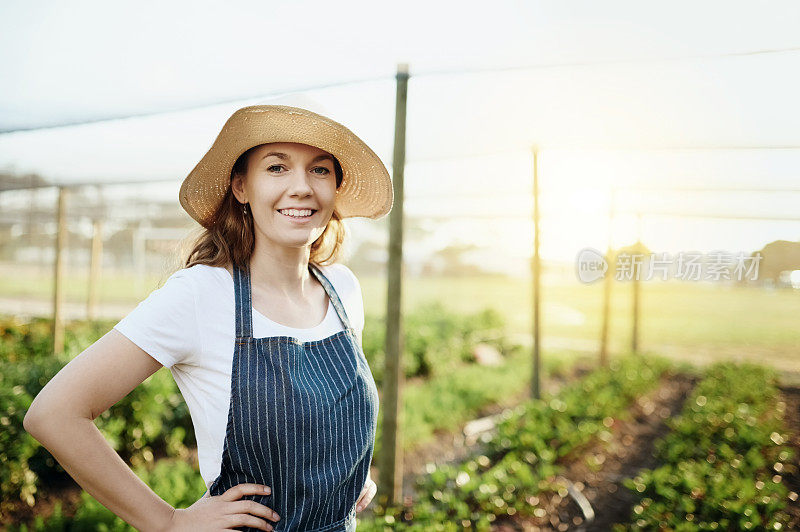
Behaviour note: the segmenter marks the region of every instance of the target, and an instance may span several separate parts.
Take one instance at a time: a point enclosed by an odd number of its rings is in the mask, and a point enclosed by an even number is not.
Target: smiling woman
[[[354,530],[356,513],[369,503],[376,490],[369,473],[377,421],[378,393],[362,348],[361,335],[351,323],[341,294],[354,292],[346,286],[360,286],[350,270],[342,266],[351,282],[336,282],[336,271],[322,264],[336,259],[345,235],[340,213],[379,218],[391,208],[391,183],[384,165],[363,142],[341,125],[302,109],[262,107],[278,116],[252,114],[230,130],[238,132],[229,142],[253,135],[231,165],[230,150],[215,147],[225,143],[226,128],[181,189],[181,199],[188,212],[199,214],[198,195],[189,186],[194,172],[210,167],[230,168],[225,193],[208,218],[196,216],[207,229],[187,259],[186,268],[201,265],[226,268],[234,281],[236,346],[232,359],[230,412],[226,425],[220,467],[208,490],[212,499],[245,482],[271,486],[272,493],[255,500],[278,511],[286,530]],[[254,304],[266,310],[275,326],[290,328],[291,335],[277,330],[262,337],[254,336]],[[324,333],[308,334],[326,323],[332,307],[340,324]],[[355,315],[363,317],[363,302],[359,294]],[[246,429],[249,440],[235,437]],[[266,411],[263,417],[257,413],[262,405]],[[214,328],[210,322],[199,330]],[[312,119],[304,125],[301,118]]]
[[[392,207],[392,188],[387,169],[371,149],[343,125],[302,108],[266,105],[241,108],[229,118],[209,151],[183,181],[179,202],[204,228],[182,267],[102,338],[66,366],[40,393],[26,416],[25,426],[42,442],[85,489],[107,507],[140,530],[297,530],[321,532],[348,532],[356,529],[356,515],[370,503],[377,490],[370,476],[378,411],[378,392],[360,341],[365,319],[359,281],[347,266],[335,262],[344,237],[343,217],[382,218]],[[197,439],[199,465],[208,492],[188,508],[171,508],[133,474],[102,439],[91,421],[163,365],[169,368],[188,406]]]

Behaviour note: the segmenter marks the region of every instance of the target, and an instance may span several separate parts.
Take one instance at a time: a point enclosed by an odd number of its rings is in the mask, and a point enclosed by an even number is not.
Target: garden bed
[[[525,530],[609,530],[613,523],[627,520],[636,498],[622,485],[622,479],[633,477],[641,468],[651,468],[657,465],[653,450],[653,442],[668,432],[665,420],[679,412],[686,397],[694,384],[694,379],[689,375],[670,373],[665,376],[659,388],[638,398],[629,410],[627,419],[617,418],[610,428],[612,437],[609,441],[598,440],[579,452],[565,457],[562,461],[566,466],[561,476],[571,482],[586,497],[594,512],[594,519],[587,523],[583,512],[571,496],[563,497],[556,492],[542,493],[537,497],[539,506],[547,512],[544,516],[521,519],[506,519],[495,524],[492,529],[503,532]]]

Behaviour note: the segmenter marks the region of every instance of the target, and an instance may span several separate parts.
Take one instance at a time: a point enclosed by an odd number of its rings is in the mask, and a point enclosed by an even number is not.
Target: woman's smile
[[[303,224],[311,220],[318,211],[309,209],[298,210],[292,209],[287,209],[285,210],[277,210],[278,213],[289,221],[296,224]]]

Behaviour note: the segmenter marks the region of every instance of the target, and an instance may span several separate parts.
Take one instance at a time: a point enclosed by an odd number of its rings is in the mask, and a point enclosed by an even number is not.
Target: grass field
[[[748,359],[771,364],[783,370],[800,372],[800,290],[769,290],[752,286],[729,286],[718,284],[671,281],[641,283],[639,347],[691,362],[703,363],[723,359]],[[451,278],[447,279],[413,279],[406,284],[404,304],[406,308],[431,300],[438,300],[456,310],[468,312],[493,307],[507,317],[510,334],[531,335],[531,283],[524,280]],[[542,287],[541,313],[541,333],[545,347],[592,349],[599,345],[602,317],[602,284],[585,285],[577,282],[544,283]],[[630,284],[615,282],[612,287],[610,346],[615,352],[630,349],[632,330],[632,288]],[[375,278],[367,278],[362,281],[367,312],[385,313],[385,283]]]
[[[641,283],[640,348],[658,351],[683,351],[684,358],[694,355],[716,358],[743,357],[771,362],[785,369],[800,370],[800,291],[787,289],[770,290],[752,286],[736,286],[714,283],[648,281]],[[531,332],[531,286],[528,280],[488,277],[448,277],[408,278],[404,285],[403,307],[409,309],[427,302],[438,301],[458,312],[473,312],[492,307],[506,316],[509,333],[523,338]],[[601,327],[602,285],[598,283],[587,285],[577,282],[544,280],[542,290],[542,335],[544,343],[559,341],[559,347],[569,348],[569,342],[586,347],[599,339]],[[100,289],[101,301],[128,304],[132,308],[167,277],[163,275],[147,277],[139,286],[133,276],[103,277]],[[6,271],[0,278],[0,298],[51,300],[52,278],[17,269],[12,275]],[[612,349],[623,350],[629,347],[632,322],[632,293],[630,284],[615,281],[612,288],[612,316],[610,331]],[[360,274],[366,312],[371,315],[384,315],[386,301],[386,285],[383,276]],[[65,299],[80,302],[86,299],[87,286],[86,275],[65,278]]]
[[[741,345],[787,349],[800,349],[800,291],[784,290],[767,290],[755,287],[676,282],[641,283],[641,336],[646,342],[673,344],[730,346]],[[414,306],[428,300],[438,300],[459,311],[473,311],[488,307],[494,308],[506,315],[512,333],[529,333],[531,328],[531,286],[529,282],[501,279],[413,279],[406,283],[404,306]],[[587,285],[576,283],[544,284],[542,288],[542,333],[563,337],[598,338],[601,330],[602,288],[600,284]],[[629,336],[632,322],[632,291],[630,285],[614,282],[612,289],[612,334]],[[367,311],[383,314],[385,305],[385,284],[381,279],[363,278],[362,283]]]

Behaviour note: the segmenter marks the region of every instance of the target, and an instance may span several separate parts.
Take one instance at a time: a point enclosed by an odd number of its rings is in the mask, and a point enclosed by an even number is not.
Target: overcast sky
[[[542,251],[545,257],[569,260],[584,246],[605,247],[610,186],[800,188],[800,114],[796,100],[800,90],[800,3],[794,2],[496,2],[404,2],[391,5],[372,2],[3,2],[0,9],[0,130],[26,129],[90,120],[152,114],[85,125],[0,134],[0,169],[37,173],[54,182],[164,179],[163,194],[176,198],[180,182],[212,143],[224,120],[238,107],[303,89],[290,100],[316,106],[360,135],[391,168],[394,110],[394,75],[398,61],[410,63],[406,181],[409,213],[456,215],[451,223],[431,219],[438,246],[461,240],[478,242],[497,262],[521,265],[530,250],[531,145],[538,145],[544,216]],[[649,217],[642,229],[653,250],[751,250],[777,238],[800,240],[800,222],[747,222]],[[799,194],[669,193],[620,196],[632,208],[796,217]],[[635,233],[631,219],[620,218],[614,233],[625,244]],[[495,219],[468,220],[474,213],[495,214]]]

